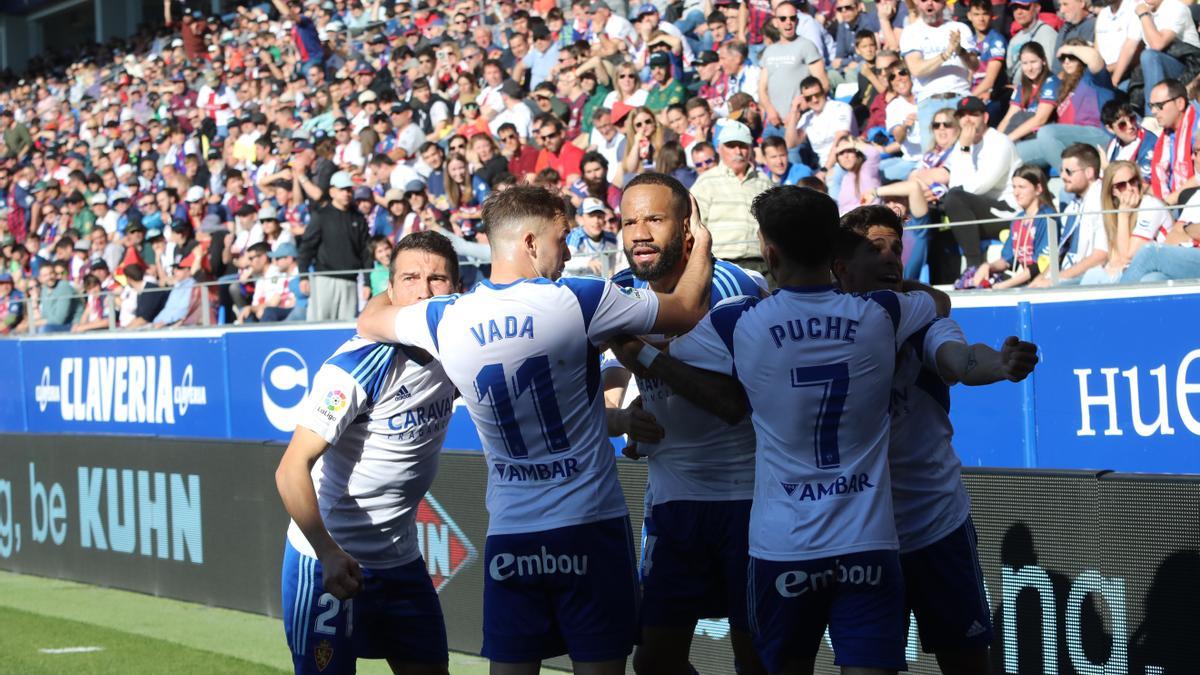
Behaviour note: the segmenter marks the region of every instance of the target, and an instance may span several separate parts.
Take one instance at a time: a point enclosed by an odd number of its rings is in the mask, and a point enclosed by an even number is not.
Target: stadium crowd
[[[163,23],[102,46],[75,46],[40,57],[1,93],[0,331],[46,332],[223,322],[347,319],[385,285],[388,250],[406,233],[431,229],[451,234],[461,256],[487,262],[487,230],[479,208],[490,193],[528,182],[561,192],[578,215],[570,274],[616,272],[621,186],[643,171],[668,173],[690,187],[713,234],[715,255],[762,272],[750,200],[773,184],[799,184],[829,191],[844,211],[878,199],[906,220],[905,276],[968,288],[1131,282],[1200,277],[1200,208],[1196,129],[1200,42],[1192,6],[1177,0],[1120,0],[1095,8],[1087,0],[967,2],[692,0],[624,6],[619,1],[541,0],[382,2],[276,0],[215,16],[167,1]]]

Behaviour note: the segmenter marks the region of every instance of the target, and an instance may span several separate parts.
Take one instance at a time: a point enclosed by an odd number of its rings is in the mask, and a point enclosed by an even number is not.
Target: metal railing
[[[320,315],[317,295],[311,292],[311,284],[315,279],[325,276],[346,277],[353,274],[360,311],[363,304],[363,290],[366,286],[371,269],[330,272],[313,272],[295,275],[310,282],[310,293],[307,297],[305,322],[315,322],[311,317]],[[580,269],[576,263],[564,276],[596,275],[608,278],[621,268],[624,262],[624,253],[620,249],[593,254],[574,255],[574,261],[596,259],[599,263],[599,273],[591,266]],[[193,326],[214,326],[211,289],[238,283],[264,280],[259,278],[251,280],[217,280],[197,283],[191,288],[199,290],[199,321],[186,325]],[[1027,218],[1025,213],[949,223],[943,222],[906,226],[906,230],[938,229],[1017,221]],[[156,328],[150,324],[134,329],[118,326],[119,304],[121,292],[103,292],[109,330],[148,330]],[[1091,216],[1122,213],[1120,209],[1048,213],[1036,217],[1057,219],[1067,216]],[[1060,245],[1058,228],[1052,227],[1048,229],[1050,261],[1060,261]],[[460,267],[477,269],[488,266],[490,261],[460,255]],[[1134,213],[1167,211],[1178,212],[1188,207],[1166,205],[1159,207],[1148,207],[1129,210]],[[1048,271],[1053,285],[1058,285],[1060,270],[1058,264],[1051,264]],[[33,300],[27,296],[21,301],[25,303],[24,322],[28,326]],[[754,241],[723,242],[717,246],[742,247],[758,244]],[[85,294],[73,294],[60,299],[72,302],[85,302],[89,296]],[[166,286],[142,291],[146,293],[170,293],[174,287]],[[239,325],[218,314],[215,323],[223,325]],[[19,334],[34,333],[27,328]]]

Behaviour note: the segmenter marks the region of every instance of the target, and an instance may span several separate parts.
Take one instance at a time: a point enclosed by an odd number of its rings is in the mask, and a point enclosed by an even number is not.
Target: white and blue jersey
[[[658,379],[637,377],[636,381],[644,409],[651,413],[669,433],[658,443],[638,443],[639,452],[648,456],[648,506],[679,500],[718,501],[749,499],[753,496],[755,443],[752,423],[748,418],[731,426],[678,395],[664,382]],[[767,286],[762,276],[718,259],[714,264],[710,303],[713,308],[726,299],[742,296],[760,297]],[[648,282],[636,278],[629,269],[614,275],[613,282],[623,287],[649,289]]]
[[[488,469],[487,506],[490,514],[489,536],[540,531],[622,517],[628,514],[617,476],[614,450],[607,436],[598,345],[617,334],[645,334],[651,332],[659,309],[655,293],[622,287],[594,277],[551,280],[536,277],[498,286],[486,280],[468,294],[440,297],[402,309],[395,320],[397,341],[424,349],[442,361],[446,373],[462,394],[482,441]]]
[[[298,424],[322,437],[331,447],[315,464],[311,472],[322,517],[333,539],[365,568],[389,568],[407,564],[420,556],[415,529],[416,509],[437,475],[438,459],[452,411],[455,390],[440,365],[419,350],[372,342],[356,336],[340,346],[318,371]],[[288,540],[302,554],[315,558],[311,545],[293,521],[288,530]]]
[[[889,407],[897,347],[937,318],[929,296],[882,291],[865,295],[844,294],[831,286],[778,289],[767,299],[739,298],[720,304],[695,329],[671,344],[671,355],[697,367],[735,375],[741,381],[750,402],[756,438],[756,478],[749,539],[751,557],[765,560],[795,561],[898,548],[887,461],[890,421]]]
[[[905,553],[925,547],[943,538],[962,525],[970,514],[970,500],[961,479],[961,463],[952,445],[953,429],[950,419],[950,389],[936,372],[936,352],[944,344],[951,342],[965,343],[965,338],[959,325],[950,319],[940,319],[912,336],[902,345],[898,356],[891,401],[892,423],[889,456],[896,526],[901,552]]]

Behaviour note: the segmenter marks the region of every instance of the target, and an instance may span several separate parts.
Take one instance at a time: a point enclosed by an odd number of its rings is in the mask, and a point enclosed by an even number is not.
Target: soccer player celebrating
[[[394,673],[417,675],[446,674],[448,661],[447,639],[441,608],[417,542],[415,518],[418,506],[433,481],[456,393],[440,364],[422,350],[377,343],[355,336],[340,346],[318,371],[298,425],[276,472],[276,485],[292,521],[288,529],[282,576],[284,626],[296,673],[354,673],[356,658],[386,658]],[[400,307],[458,290],[458,259],[448,239],[429,231],[403,237],[393,254],[387,298]]]
[[[900,347],[893,384],[891,441],[888,456],[892,485],[893,504],[908,605],[915,614],[924,651],[934,653],[942,672],[948,675],[971,675],[989,672],[988,647],[992,640],[992,626],[977,556],[975,530],[970,517],[970,500],[961,479],[961,464],[951,444],[953,429],[949,416],[949,383],[936,376],[939,367],[909,341]],[[842,227],[860,236],[846,240],[836,253],[832,268],[843,290],[859,293],[900,288],[903,229],[898,215],[888,206],[864,206],[847,213],[841,220]],[[967,362],[961,380],[965,386],[1024,380],[1036,365],[1036,346],[1009,336],[999,352],[983,344],[967,345],[959,327],[947,318],[937,325],[951,337],[934,357]]]
[[[905,590],[901,574],[887,462],[891,384],[897,348],[908,342],[937,364],[937,374],[949,382],[963,379],[969,367],[966,350],[942,349],[950,338],[928,295],[881,291],[861,296],[845,294],[830,285],[830,266],[839,237],[861,238],[839,230],[836,204],[826,195],[806,188],[782,185],[757,196],[752,207],[759,224],[763,256],[782,289],[766,299],[740,298],[721,303],[693,331],[670,343],[671,359],[662,358],[657,349],[643,344],[624,351],[651,375],[667,378],[680,362],[737,377],[747,397],[756,436],[756,479],[749,534],[748,613],[756,647],[769,673],[811,673],[822,633],[828,627],[836,658],[844,673],[892,673],[905,668]]]
[[[707,312],[712,274],[711,238],[692,203],[687,235],[694,252],[672,294],[625,288],[595,277],[558,279],[570,254],[565,242],[570,220],[560,197],[536,187],[517,187],[490,195],[483,208],[492,256],[491,277],[469,294],[439,298],[409,307],[388,306],[388,299],[373,299],[358,320],[360,335],[423,348],[439,360],[463,396],[481,438],[488,467],[487,505],[490,517],[485,554],[483,655],[492,660],[492,674],[536,674],[543,659],[567,653],[579,674],[621,674],[633,643],[637,591],[628,514],[619,484],[600,386],[599,346],[615,334],[677,333],[687,330]]]
[[[665,437],[657,443],[638,443],[636,448],[650,459],[641,567],[642,601],[639,617],[642,635],[634,656],[634,669],[641,675],[687,674],[690,644],[698,619],[729,617],[737,671],[743,675],[763,672],[749,635],[745,597],[750,503],[754,482],[754,431],[747,416],[731,425],[678,395],[666,383],[655,378],[637,378],[641,404],[665,430]],[[682,183],[664,174],[646,173],[635,177],[622,194],[623,244],[629,267],[612,278],[622,286],[670,293],[684,273],[690,253],[686,246],[688,194]],[[736,295],[764,296],[765,281],[759,274],[718,259],[714,264],[709,306]],[[623,389],[630,373],[622,369],[605,369],[608,390]]]

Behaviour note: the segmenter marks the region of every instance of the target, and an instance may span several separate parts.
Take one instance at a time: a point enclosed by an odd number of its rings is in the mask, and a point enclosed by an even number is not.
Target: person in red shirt
[[[525,182],[526,176],[536,173],[535,167],[539,158],[538,150],[530,146],[523,145],[515,126],[511,123],[505,123],[500,126],[497,131],[501,143],[502,153],[508,160],[508,171],[520,182]]]
[[[581,172],[580,166],[584,151],[572,144],[565,143],[564,125],[561,120],[555,117],[548,116],[540,127],[539,138],[542,148],[538,156],[535,168],[535,173],[547,168],[554,169],[562,178],[563,184],[570,185],[580,178]]]

